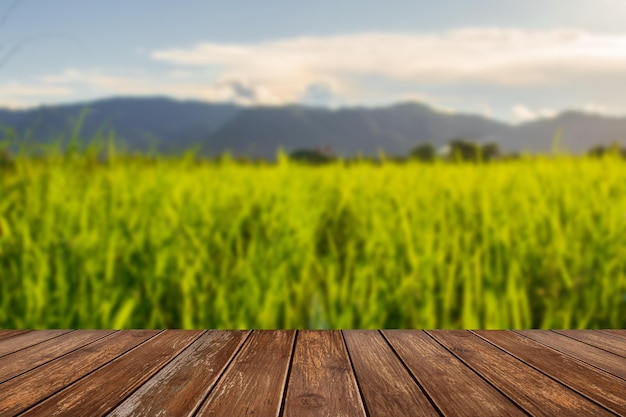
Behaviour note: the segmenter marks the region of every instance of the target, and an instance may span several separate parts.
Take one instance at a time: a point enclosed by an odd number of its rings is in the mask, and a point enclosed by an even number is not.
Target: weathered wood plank
[[[402,417],[410,415],[429,416],[439,416],[439,414],[423,391],[417,384],[398,357],[378,331],[365,330],[349,330],[343,332],[347,346],[366,405],[368,417]]]
[[[0,416],[66,415],[113,416],[146,415],[221,415],[289,416],[330,415],[334,416],[457,415],[588,415],[601,416],[613,413],[626,416],[626,378],[621,374],[626,367],[626,330],[558,331],[369,331],[365,330],[333,331],[130,331],[98,331],[88,330],[26,331],[0,330],[0,349],[4,349],[4,356],[0,357]]]
[[[383,334],[412,373],[414,377],[445,416],[465,416],[469,415],[484,416],[520,416],[527,415],[518,406],[490,385],[423,331],[399,330],[384,330]]]
[[[626,358],[610,353],[601,349],[567,337],[557,333],[538,330],[518,330],[516,332],[561,352],[574,357],[580,360],[610,373],[623,379],[626,379]]]
[[[275,331],[254,331],[251,335],[199,410],[196,416],[241,416],[248,415],[258,417],[273,417],[278,416],[282,401],[288,369],[295,339],[295,331],[279,330]]]
[[[25,412],[22,416],[83,416],[98,417],[106,414],[168,362],[198,338],[202,331],[182,330],[166,330],[104,366]]]
[[[553,330],[556,332],[585,343],[626,358],[626,339],[621,339],[600,331],[582,330]]]
[[[0,357],[13,353],[20,350],[59,336],[70,332],[73,330],[41,330],[26,333],[5,339],[0,342]]]
[[[0,330],[0,341],[4,339],[6,339],[12,337],[29,332],[30,330]]]
[[[602,332],[610,334],[617,337],[626,338],[626,330],[624,329],[603,329]]]
[[[0,383],[4,382],[11,378],[35,368],[40,365],[51,361],[63,355],[104,337],[114,332],[111,330],[85,330],[83,331],[70,332],[55,338],[32,346],[0,358]]]
[[[304,330],[298,331],[292,364],[286,392],[283,416],[303,417],[322,416],[351,417],[366,417],[365,412],[342,336],[339,330],[325,331]]]
[[[572,357],[549,348],[533,340],[511,331],[486,330],[476,330],[472,332],[520,359],[539,370],[616,413],[622,415],[626,414],[626,399],[624,395],[626,391],[626,382],[616,377],[582,362]]]
[[[133,331],[129,330],[115,333],[26,373],[0,384],[0,417],[11,416],[23,411],[45,398],[61,390],[103,365],[161,332],[154,330],[141,330]],[[109,382],[114,383],[115,379]]]
[[[171,362],[162,369],[110,413],[106,417],[137,416],[171,416],[175,417],[191,415],[198,408],[250,332],[246,331],[219,331],[211,330],[204,334]]]
[[[468,331],[449,331],[427,331],[431,335],[483,377],[529,413],[534,416],[612,416],[613,414],[574,391],[552,379]]]

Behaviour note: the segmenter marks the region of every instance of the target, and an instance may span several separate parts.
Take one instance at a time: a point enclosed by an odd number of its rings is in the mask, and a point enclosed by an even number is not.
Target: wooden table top
[[[528,330],[513,331],[331,330],[222,331],[214,330],[0,330],[0,416],[130,416],[386,416],[595,416],[626,415],[626,330],[570,330],[562,331]]]

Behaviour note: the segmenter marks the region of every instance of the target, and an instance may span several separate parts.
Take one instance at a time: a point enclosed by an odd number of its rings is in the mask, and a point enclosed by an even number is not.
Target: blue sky
[[[275,105],[294,103],[328,106],[375,106],[410,100],[422,101],[443,111],[476,113],[515,123],[550,116],[569,108],[611,115],[626,115],[626,97],[620,88],[626,81],[626,0],[471,0],[407,1],[333,0],[302,1],[82,0],[0,0],[0,58],[8,56],[0,68],[0,107],[23,108],[49,104],[78,102],[119,95],[144,96],[163,95],[184,99]]]

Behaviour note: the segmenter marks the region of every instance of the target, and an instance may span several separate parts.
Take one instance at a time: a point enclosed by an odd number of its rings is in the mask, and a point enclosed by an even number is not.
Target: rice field
[[[53,154],[44,157],[18,156],[13,167],[0,169],[0,328],[444,328],[626,328],[626,162],[616,157],[527,157],[513,161],[484,164],[442,163],[336,163],[319,167],[295,164],[282,155],[276,165],[241,165],[227,159],[214,163],[198,163],[193,157],[157,158],[119,156],[101,164],[89,153]]]

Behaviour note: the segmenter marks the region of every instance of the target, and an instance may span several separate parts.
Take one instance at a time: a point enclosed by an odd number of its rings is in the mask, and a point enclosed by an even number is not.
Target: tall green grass
[[[13,166],[0,171],[0,328],[558,328],[626,328],[626,163],[618,158],[537,157],[489,164],[341,164],[313,167],[293,164],[282,155],[277,165],[253,166],[231,162],[199,163],[191,157],[163,158],[113,157],[99,164],[95,153],[52,153],[44,157],[17,156]]]

